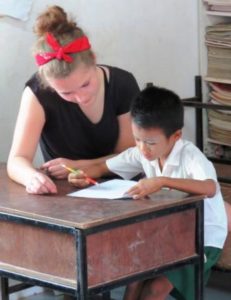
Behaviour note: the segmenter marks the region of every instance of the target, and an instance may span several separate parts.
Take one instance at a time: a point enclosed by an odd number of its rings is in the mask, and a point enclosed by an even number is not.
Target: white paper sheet
[[[114,179],[99,184],[97,185],[91,186],[87,188],[68,194],[68,196],[77,197],[98,198],[117,199],[126,198],[130,198],[126,194],[127,191],[138,182],[130,180]]]
[[[30,8],[31,10],[32,2],[34,0],[0,0],[0,16],[8,16],[19,19],[23,21],[24,21],[28,20],[29,16]]]

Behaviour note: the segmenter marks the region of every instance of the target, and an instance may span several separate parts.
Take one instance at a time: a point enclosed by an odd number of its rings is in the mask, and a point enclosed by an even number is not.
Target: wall
[[[142,89],[147,81],[175,90],[182,98],[194,96],[194,76],[198,74],[198,58],[197,1],[193,0],[187,0],[187,6],[184,0],[166,0],[162,1],[152,0],[96,0],[92,1],[80,0],[59,1],[45,0],[43,1],[34,1],[30,17],[27,23],[6,17],[0,18],[0,64],[1,68],[0,79],[0,161],[6,161],[10,147],[13,131],[24,83],[36,69],[36,67],[30,52],[34,39],[32,28],[36,16],[48,5],[56,4],[61,5],[69,12],[76,16],[80,26],[84,28],[90,39],[97,56],[98,62],[122,67],[134,73]],[[194,140],[194,116],[191,110],[186,111],[186,121],[185,134],[189,139]]]

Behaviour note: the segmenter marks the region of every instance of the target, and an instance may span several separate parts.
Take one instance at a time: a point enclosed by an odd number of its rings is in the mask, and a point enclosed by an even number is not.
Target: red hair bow
[[[62,46],[59,43],[51,33],[47,33],[46,35],[46,39],[47,43],[53,50],[53,52],[46,52],[39,54],[38,53],[35,57],[37,65],[40,66],[54,59],[63,60],[70,63],[74,60],[73,59],[70,55],[67,54],[74,53],[75,53],[90,49],[91,46],[87,37],[85,36],[78,38],[71,42],[66,45]]]

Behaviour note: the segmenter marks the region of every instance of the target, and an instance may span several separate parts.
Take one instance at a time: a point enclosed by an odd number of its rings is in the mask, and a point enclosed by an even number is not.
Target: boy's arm
[[[156,192],[165,187],[178,190],[183,192],[195,194],[200,194],[205,195],[208,197],[213,197],[216,193],[217,186],[216,182],[212,179],[201,180],[189,179],[182,179],[166,177],[156,177],[154,178],[149,178],[141,179],[138,184],[131,188],[127,193],[132,196],[136,199],[141,198],[150,194]]]
[[[87,177],[95,178],[99,178],[103,176],[113,174],[108,168],[105,162],[101,162],[101,163],[96,164],[89,167],[84,168],[81,170],[76,174],[70,173],[68,176],[68,182],[78,187],[85,187],[89,185],[89,180],[88,182]]]
[[[89,167],[84,168],[81,170],[89,176],[89,177],[98,178],[108,175],[113,174],[109,169],[106,164],[106,162],[101,162],[96,164],[95,164]]]
[[[212,179],[201,180],[191,179],[172,178],[168,177],[159,177],[162,178],[163,186],[161,187],[167,187],[171,189],[174,189],[189,193],[196,194],[206,195],[208,198],[212,197],[216,194],[217,186],[216,182]]]

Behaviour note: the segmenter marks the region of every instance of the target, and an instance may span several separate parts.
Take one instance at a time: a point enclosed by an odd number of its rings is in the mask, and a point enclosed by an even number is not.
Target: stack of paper
[[[209,82],[209,85],[211,89],[210,96],[212,103],[223,105],[230,105],[231,107],[231,85],[229,84],[217,83],[213,82]]]
[[[220,79],[231,79],[231,24],[218,24],[206,27],[206,34],[205,39],[208,51],[208,67],[207,76]]]
[[[230,0],[204,0],[204,2],[207,6],[207,10],[211,11],[224,12],[231,12],[231,5]]]
[[[231,146],[231,110],[212,110],[208,109],[208,122],[209,120],[208,127],[209,137],[220,144],[228,146]],[[218,83],[210,82],[209,84],[211,89],[210,96],[210,102],[216,105],[226,105],[231,108],[231,85],[227,84]]]

